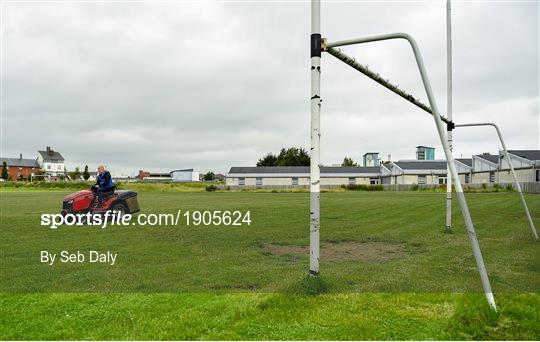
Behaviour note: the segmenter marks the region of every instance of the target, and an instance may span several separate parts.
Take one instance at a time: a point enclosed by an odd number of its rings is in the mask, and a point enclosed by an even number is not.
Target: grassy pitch
[[[99,228],[61,228],[53,230],[39,225],[39,214],[58,212],[64,192],[9,191],[1,193],[1,256],[0,337],[4,339],[539,339],[540,277],[538,243],[533,241],[517,193],[466,194],[499,307],[499,314],[490,312],[485,303],[468,238],[458,206],[454,208],[454,234],[443,234],[445,197],[443,193],[389,192],[346,192],[322,194],[321,263],[322,277],[318,280],[305,278],[308,266],[306,247],[309,242],[308,193],[167,193],[145,192],[138,194],[143,213],[174,213],[178,210],[250,210],[252,223],[248,226],[187,226],[183,220],[178,225]],[[39,251],[112,250],[119,255],[115,266],[95,264],[61,264],[50,266],[40,263]],[[536,223],[540,224],[540,195],[528,195],[527,199]]]

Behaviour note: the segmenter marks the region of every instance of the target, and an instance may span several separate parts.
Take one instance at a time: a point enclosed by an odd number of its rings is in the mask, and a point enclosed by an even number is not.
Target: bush
[[[218,189],[217,186],[213,185],[207,185],[205,188],[205,190],[209,192],[213,192],[217,190]]]
[[[413,184],[411,188],[412,191],[417,191],[419,188],[418,184]]]
[[[376,185],[371,184],[367,185],[368,184],[350,184],[346,185],[342,185],[341,188],[349,190],[371,191],[380,191],[385,190],[383,186],[379,184],[374,184]]]
[[[513,185],[511,184],[507,184],[506,187],[507,192],[508,191],[512,191],[513,189]]]
[[[483,189],[487,189],[487,184],[486,183],[482,183],[481,188]]]

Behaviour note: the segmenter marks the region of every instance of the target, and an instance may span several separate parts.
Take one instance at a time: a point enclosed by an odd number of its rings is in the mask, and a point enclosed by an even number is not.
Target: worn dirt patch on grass
[[[349,242],[343,242],[321,243],[321,259],[325,261],[335,262],[342,261],[359,260],[370,263],[382,263],[394,259],[403,258],[407,256],[404,244],[374,241],[360,242],[354,240]],[[288,255],[298,257],[309,256],[309,246],[266,244],[264,248],[265,252],[275,255]]]

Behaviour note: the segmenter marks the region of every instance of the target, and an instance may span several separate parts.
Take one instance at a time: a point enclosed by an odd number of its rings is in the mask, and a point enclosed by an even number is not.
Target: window
[[[61,165],[58,165],[57,168],[57,170],[61,170],[62,169]]]
[[[370,184],[373,185],[379,184],[379,179],[377,178],[370,178]]]
[[[47,166],[48,171],[49,170],[51,169],[51,165],[49,163]]]
[[[465,183],[470,183],[470,174],[466,173],[468,174],[465,174]]]
[[[292,184],[293,186],[298,185],[298,179],[297,177],[293,177],[292,180]]]
[[[426,184],[426,176],[418,176],[418,183],[419,185]]]
[[[438,180],[439,185],[447,184],[447,177],[439,177]]]
[[[256,180],[256,186],[262,186],[262,184],[263,182],[261,177],[257,177]]]
[[[243,186],[245,185],[245,178],[238,178],[238,185]]]
[[[540,170],[536,170],[536,175],[535,180],[536,182],[540,182]]]
[[[495,181],[495,172],[492,171],[491,173],[490,171],[489,178],[490,183],[494,183]]]
[[[351,186],[352,185],[356,184],[356,179],[354,177],[350,177],[348,178],[348,182]]]

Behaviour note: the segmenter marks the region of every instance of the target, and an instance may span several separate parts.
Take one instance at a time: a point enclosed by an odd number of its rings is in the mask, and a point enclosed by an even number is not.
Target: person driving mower
[[[104,165],[98,165],[98,172],[96,182],[96,184],[92,186],[92,190],[96,192],[98,201],[97,205],[101,206],[104,198],[114,193],[116,187],[112,179],[110,172],[105,169]]]

